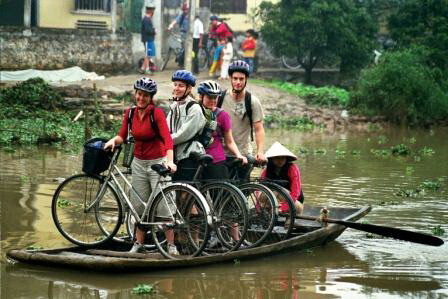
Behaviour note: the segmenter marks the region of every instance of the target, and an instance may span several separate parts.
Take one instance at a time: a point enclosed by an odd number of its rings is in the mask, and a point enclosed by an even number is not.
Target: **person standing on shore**
[[[154,40],[155,36],[155,29],[153,25],[152,18],[154,14],[155,6],[151,5],[146,6],[146,11],[141,23],[141,41],[143,42],[145,49],[145,55],[143,63],[140,72],[146,74],[152,74],[152,70],[155,70],[154,57],[156,56]]]

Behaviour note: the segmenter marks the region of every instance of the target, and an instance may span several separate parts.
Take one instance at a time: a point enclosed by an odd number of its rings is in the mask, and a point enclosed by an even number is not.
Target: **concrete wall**
[[[109,31],[111,28],[111,14],[104,12],[97,12],[93,13],[89,12],[79,12],[75,11],[75,0],[40,0],[38,3],[38,26],[48,28],[67,28],[72,29],[76,28],[76,20],[91,21],[103,21],[107,23]]]
[[[0,50],[2,54],[0,56],[0,69],[5,70],[16,70],[33,68],[38,69],[59,69],[74,66],[79,66],[85,70],[100,73],[116,73],[128,71],[134,67],[133,56],[132,35],[128,33],[119,33],[114,36],[107,32],[102,31],[59,29],[47,29],[37,28],[31,29],[31,36],[25,36],[20,28],[8,27],[0,27]]]

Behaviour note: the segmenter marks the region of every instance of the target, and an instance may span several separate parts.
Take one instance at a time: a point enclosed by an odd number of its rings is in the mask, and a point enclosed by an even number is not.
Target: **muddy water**
[[[80,155],[44,148],[19,149],[14,153],[0,152],[1,276],[0,298],[133,298],[132,289],[141,283],[155,286],[156,298],[393,298],[448,298],[448,244],[437,248],[371,236],[366,233],[349,229],[335,241],[325,246],[302,252],[292,252],[256,260],[181,270],[119,275],[112,275],[39,267],[34,267],[8,263],[4,257],[7,250],[32,245],[47,247],[67,245],[53,225],[50,210],[51,197],[58,183],[54,179],[80,172]],[[307,203],[320,205],[357,207],[366,204],[372,205],[373,211],[364,220],[372,223],[431,233],[431,228],[440,225],[446,232],[442,238],[448,242],[448,129],[432,131],[397,131],[362,134],[307,134],[288,131],[270,131],[267,143],[278,140],[287,145],[300,156],[299,162]],[[385,149],[400,143],[406,143],[414,153],[426,146],[435,152],[432,156],[382,157],[372,153],[371,149]],[[426,180],[434,180],[440,178],[445,180],[440,191],[424,191],[413,197],[400,197],[393,194],[401,190],[415,190]]]

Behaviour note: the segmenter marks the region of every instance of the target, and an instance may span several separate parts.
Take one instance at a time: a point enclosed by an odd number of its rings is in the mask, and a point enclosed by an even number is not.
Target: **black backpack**
[[[251,93],[247,91],[245,93],[245,97],[244,101],[246,113],[244,114],[243,118],[247,115],[250,126],[251,132],[251,141],[254,141],[253,124],[252,106],[251,97]],[[225,90],[219,95],[218,100],[217,107],[221,109],[227,90]]]
[[[205,108],[197,102],[192,101],[187,104],[186,109],[186,113],[188,116],[188,112],[192,105],[196,104],[200,105],[203,114],[206,120],[206,123],[202,131],[195,136],[190,142],[194,141],[198,141],[206,148],[212,144],[214,139],[213,139],[212,135],[217,129],[217,120],[218,116],[223,109],[218,108],[218,112],[214,113],[212,111]]]

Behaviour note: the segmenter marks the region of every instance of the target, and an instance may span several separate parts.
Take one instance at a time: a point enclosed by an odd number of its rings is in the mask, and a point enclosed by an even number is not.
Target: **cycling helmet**
[[[172,76],[172,81],[180,81],[184,82],[189,85],[194,86],[195,86],[196,77],[189,71],[185,70],[176,70]]]
[[[249,78],[249,68],[250,70],[248,63],[245,62],[241,60],[238,60],[233,62],[229,65],[228,72],[229,76],[230,76],[235,72],[240,72],[245,74],[247,78],[248,76]]]
[[[216,82],[211,80],[208,80],[201,82],[198,87],[198,94],[206,95],[211,96],[217,96],[221,94],[221,90],[220,85]]]
[[[157,90],[157,85],[155,81],[151,79],[146,77],[142,77],[136,81],[134,85],[134,89],[139,90],[141,90],[149,93],[153,95],[156,94]]]
[[[219,20],[218,16],[214,15],[213,15],[211,16],[210,17],[210,21],[216,21],[214,20],[218,21]]]

